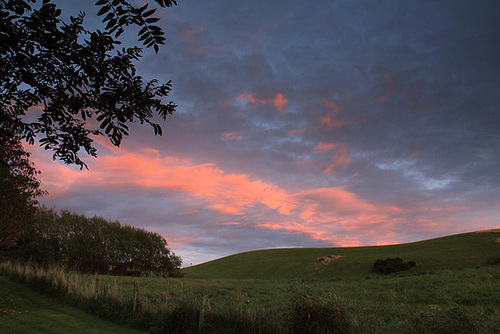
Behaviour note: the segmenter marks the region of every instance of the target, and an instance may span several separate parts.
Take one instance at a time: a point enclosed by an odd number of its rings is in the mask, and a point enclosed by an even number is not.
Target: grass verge
[[[14,281],[5,276],[0,276],[0,333],[18,334],[33,333],[65,333],[80,333],[84,334],[91,333],[99,334],[114,333],[134,334],[145,333],[138,330],[127,328],[111,322],[93,316],[80,309],[61,303],[57,300],[46,295],[32,288]]]

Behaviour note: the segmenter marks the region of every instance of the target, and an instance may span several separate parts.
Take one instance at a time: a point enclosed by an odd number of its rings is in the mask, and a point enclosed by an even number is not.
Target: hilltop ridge
[[[378,259],[384,259],[388,257],[400,257],[407,261],[413,261],[417,262],[417,267],[411,269],[408,273],[422,273],[438,271],[471,268],[500,262],[500,229],[495,229],[454,235],[409,243],[384,246],[343,247],[321,248],[290,248],[257,250],[232,255],[195,266],[185,268],[181,271],[189,278],[232,279],[283,279],[290,278],[313,279],[330,279],[361,278],[375,275],[370,272],[374,262]]]

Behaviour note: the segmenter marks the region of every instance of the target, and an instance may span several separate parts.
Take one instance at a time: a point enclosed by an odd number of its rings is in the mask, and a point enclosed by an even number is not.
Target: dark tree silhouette
[[[16,245],[19,240],[23,237],[23,227],[30,219],[34,213],[37,203],[36,198],[45,193],[38,188],[40,184],[36,177],[39,172],[35,169],[33,165],[29,160],[29,154],[23,150],[22,145],[19,138],[11,134],[4,131],[0,131],[0,141],[2,144],[0,147],[0,253]]]
[[[66,211],[58,212],[41,207],[36,213],[32,223],[25,227],[26,238],[8,252],[9,256],[22,260],[30,260],[39,263],[56,263],[82,272],[107,274],[128,275],[153,274],[164,277],[178,270],[183,260],[168,248],[167,240],[160,235],[143,229],[129,226],[123,226],[118,222],[111,222],[99,217],[91,218]]]
[[[54,157],[70,164],[77,164],[82,168],[86,166],[79,153],[82,148],[91,156],[97,156],[92,136],[106,135],[114,145],[119,146],[124,136],[128,135],[128,124],[135,121],[152,125],[155,134],[162,135],[161,126],[151,120],[156,114],[163,120],[175,111],[176,105],[172,102],[165,103],[162,99],[170,93],[172,87],[170,81],[160,84],[156,79],[145,83],[141,76],[137,75],[134,63],[140,59],[142,49],[136,46],[118,49],[119,38],[127,26],[135,25],[140,27],[138,40],[146,47],[152,47],[157,52],[165,40],[164,33],[160,27],[153,24],[160,19],[153,16],[156,9],[150,9],[148,4],[141,7],[135,7],[125,0],[98,0],[95,4],[101,8],[98,12],[105,26],[103,30],[89,31],[83,25],[85,12],[64,22],[60,19],[61,10],[49,0],[0,0],[0,127],[33,145],[37,138],[42,147],[53,151]],[[161,8],[176,5],[176,0],[154,0]]]
[[[101,135],[107,136],[114,145],[119,146],[124,136],[128,135],[128,124],[134,122],[146,123],[152,126],[155,134],[162,135],[161,126],[151,120],[156,115],[164,120],[175,111],[176,105],[172,102],[165,103],[163,99],[171,92],[171,81],[159,84],[157,80],[146,82],[136,72],[135,64],[140,58],[142,49],[136,46],[119,49],[120,37],[127,26],[134,25],[139,27],[138,40],[147,48],[152,48],[157,52],[165,40],[163,29],[153,24],[159,20],[154,14],[156,10],[147,4],[141,7],[132,6],[127,0],[98,0],[96,4],[104,26],[102,30],[89,31],[83,25],[85,13],[70,17],[69,22],[62,22],[61,10],[49,0],[0,0],[0,158],[1,186],[0,249],[14,245],[21,237],[21,227],[28,219],[36,205],[35,198],[43,193],[36,178],[37,173],[22,145],[23,140],[33,145],[37,139],[41,146],[53,152],[53,158],[61,160],[68,164],[76,164],[83,168],[87,166],[80,156],[81,149],[91,156],[97,156],[92,137]],[[175,0],[154,0],[160,7],[170,7],[177,4]]]

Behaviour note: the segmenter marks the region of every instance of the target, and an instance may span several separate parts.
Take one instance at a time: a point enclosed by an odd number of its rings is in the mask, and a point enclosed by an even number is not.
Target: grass
[[[64,300],[77,303],[91,313],[156,333],[344,333],[400,333],[404,334],[429,333],[500,333],[500,265],[495,259],[500,258],[500,245],[497,241],[499,233],[471,233],[397,246],[317,249],[292,249],[250,252],[236,255],[184,270],[186,279],[142,278],[82,275],[64,272],[59,268],[39,268],[0,264],[0,271],[9,272],[12,277],[43,287],[46,291],[55,292]],[[386,276],[370,273],[370,269],[377,258],[397,257],[418,262],[417,267],[405,272]],[[139,286],[136,312],[131,310],[135,284]],[[332,256],[330,261],[317,261],[317,258]]]
[[[191,314],[192,324],[197,324],[203,296],[207,298],[207,312],[217,316],[225,315],[227,321],[229,312],[243,319],[248,319],[255,326],[260,326],[261,332],[266,333],[262,328],[268,328],[270,323],[275,325],[269,333],[289,333],[294,319],[296,298],[302,299],[304,307],[310,306],[309,300],[316,300],[318,307],[325,304],[332,313],[343,313],[337,306],[343,307],[350,326],[348,333],[447,333],[500,333],[500,265],[464,269],[444,270],[433,273],[421,274],[378,276],[368,279],[364,278],[350,279],[286,279],[272,280],[250,279],[245,280],[227,279],[174,279],[140,278],[140,289],[142,298],[151,304],[166,305],[172,310],[183,304],[184,314]],[[134,278],[118,278],[118,285],[122,287],[125,294],[132,294]],[[116,278],[102,276],[103,284],[114,284]],[[254,320],[261,318],[269,323],[264,323]],[[196,330],[198,325],[193,325],[192,330]]]
[[[480,266],[500,258],[500,244],[496,242],[500,234],[493,232],[488,233],[467,233],[412,243],[386,246],[339,248],[308,248],[274,249],[245,252],[195,266],[183,269],[186,278],[198,278],[267,279],[290,278],[330,279],[360,278],[368,275],[375,260],[390,257],[399,257],[407,261],[413,260],[417,262],[418,266],[410,271],[417,273],[423,273],[437,271],[444,269],[450,270]],[[343,256],[327,264],[318,263],[317,259],[333,255]]]
[[[110,333],[144,333],[141,331],[128,328],[119,325],[93,316],[80,309],[61,303],[57,300],[41,293],[41,292],[12,280],[5,276],[0,276],[0,333],[18,334],[33,333],[97,333],[101,334]]]

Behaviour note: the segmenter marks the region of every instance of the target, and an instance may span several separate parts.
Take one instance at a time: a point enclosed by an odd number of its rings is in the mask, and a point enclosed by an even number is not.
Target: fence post
[[[138,281],[135,281],[134,285],[133,302],[133,313],[135,313],[137,309],[138,297],[138,292],[139,286]]]
[[[95,284],[94,293],[94,298],[97,298],[99,294],[100,277],[96,274]]]
[[[205,294],[203,294],[202,304],[200,310],[199,318],[198,331],[199,334],[202,332],[202,329],[204,317],[205,306],[207,299],[207,295]]]

